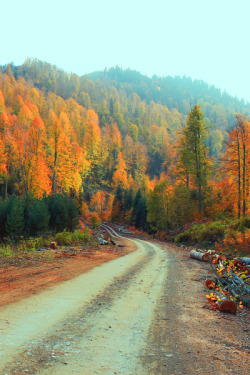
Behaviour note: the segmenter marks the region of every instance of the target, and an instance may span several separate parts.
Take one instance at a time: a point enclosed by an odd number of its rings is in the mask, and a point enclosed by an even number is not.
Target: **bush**
[[[247,217],[243,217],[230,223],[229,227],[235,230],[239,231],[244,232],[248,229],[250,229],[250,216],[245,216]]]
[[[195,225],[191,226],[188,230],[181,233],[175,236],[175,242],[180,243],[190,244],[198,243],[204,246],[208,246],[214,243],[220,239],[224,237],[226,229],[226,225],[219,221],[215,222],[211,222],[203,224]]]
[[[75,244],[84,243],[88,243],[88,242],[90,238],[89,232],[87,230],[84,232],[75,231],[73,232],[67,232],[65,229],[63,232],[59,233],[56,234],[55,239],[58,245],[63,245],[67,246]]]
[[[13,257],[14,255],[13,251],[10,246],[6,245],[7,246],[1,246],[0,249],[0,257]]]

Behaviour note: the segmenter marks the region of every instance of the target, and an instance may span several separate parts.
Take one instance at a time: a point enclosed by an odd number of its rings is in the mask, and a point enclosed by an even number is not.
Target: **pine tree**
[[[207,136],[208,132],[205,123],[204,118],[199,105],[195,105],[192,110],[188,115],[186,128],[183,131],[183,142],[181,143],[180,154],[180,160],[190,175],[193,179],[197,192],[198,200],[198,206],[200,217],[204,211],[204,201],[207,184],[209,169],[211,163],[208,157],[208,149],[205,144],[205,140]]]
[[[6,230],[8,234],[12,238],[14,238],[21,235],[23,232],[25,224],[24,219],[24,210],[22,202],[19,199],[15,198],[7,215]]]

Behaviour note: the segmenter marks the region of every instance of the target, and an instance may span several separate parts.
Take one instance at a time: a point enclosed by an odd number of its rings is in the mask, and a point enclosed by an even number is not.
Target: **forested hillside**
[[[245,216],[249,211],[249,124],[250,104],[240,101],[201,81],[194,81],[186,77],[146,77],[135,71],[114,68],[80,77],[74,74],[68,74],[52,65],[31,58],[21,66],[7,65],[0,68],[0,194],[4,198],[14,194],[18,196],[30,194],[38,198],[57,193],[65,193],[76,199],[79,207],[87,216],[88,211],[97,211],[102,218],[125,221],[150,230],[171,230],[190,221],[206,216],[212,218]],[[200,144],[194,143],[198,131]]]

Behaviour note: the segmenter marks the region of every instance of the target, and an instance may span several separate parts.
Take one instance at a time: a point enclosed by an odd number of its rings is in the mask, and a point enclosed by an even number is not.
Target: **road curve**
[[[147,351],[147,337],[154,318],[155,311],[161,296],[167,275],[167,253],[158,246],[149,242],[138,240],[132,240],[138,245],[138,250],[123,257],[104,264],[71,280],[62,283],[33,296],[10,305],[0,308],[0,374],[33,374],[51,375],[78,374],[144,374],[148,373],[144,360],[145,356],[151,355]]]

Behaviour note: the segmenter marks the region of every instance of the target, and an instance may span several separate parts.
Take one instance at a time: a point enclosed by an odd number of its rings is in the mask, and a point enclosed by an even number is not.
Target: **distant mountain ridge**
[[[124,70],[118,67],[114,67],[107,70],[94,72],[86,75],[87,76],[94,81],[99,80],[116,86],[117,88],[126,87],[125,85],[131,85],[134,91],[149,103],[151,99],[164,105],[169,105],[168,96],[174,95],[177,98],[188,99],[188,97],[198,102],[201,100],[208,99],[211,104],[223,103],[225,105],[232,105],[239,109],[245,107],[250,111],[250,103],[243,99],[239,99],[218,88],[213,85],[210,85],[204,81],[195,79],[185,76],[182,77],[178,76],[164,76],[164,77],[153,75],[151,78],[137,71],[129,69]],[[198,103],[190,103],[194,105]]]

